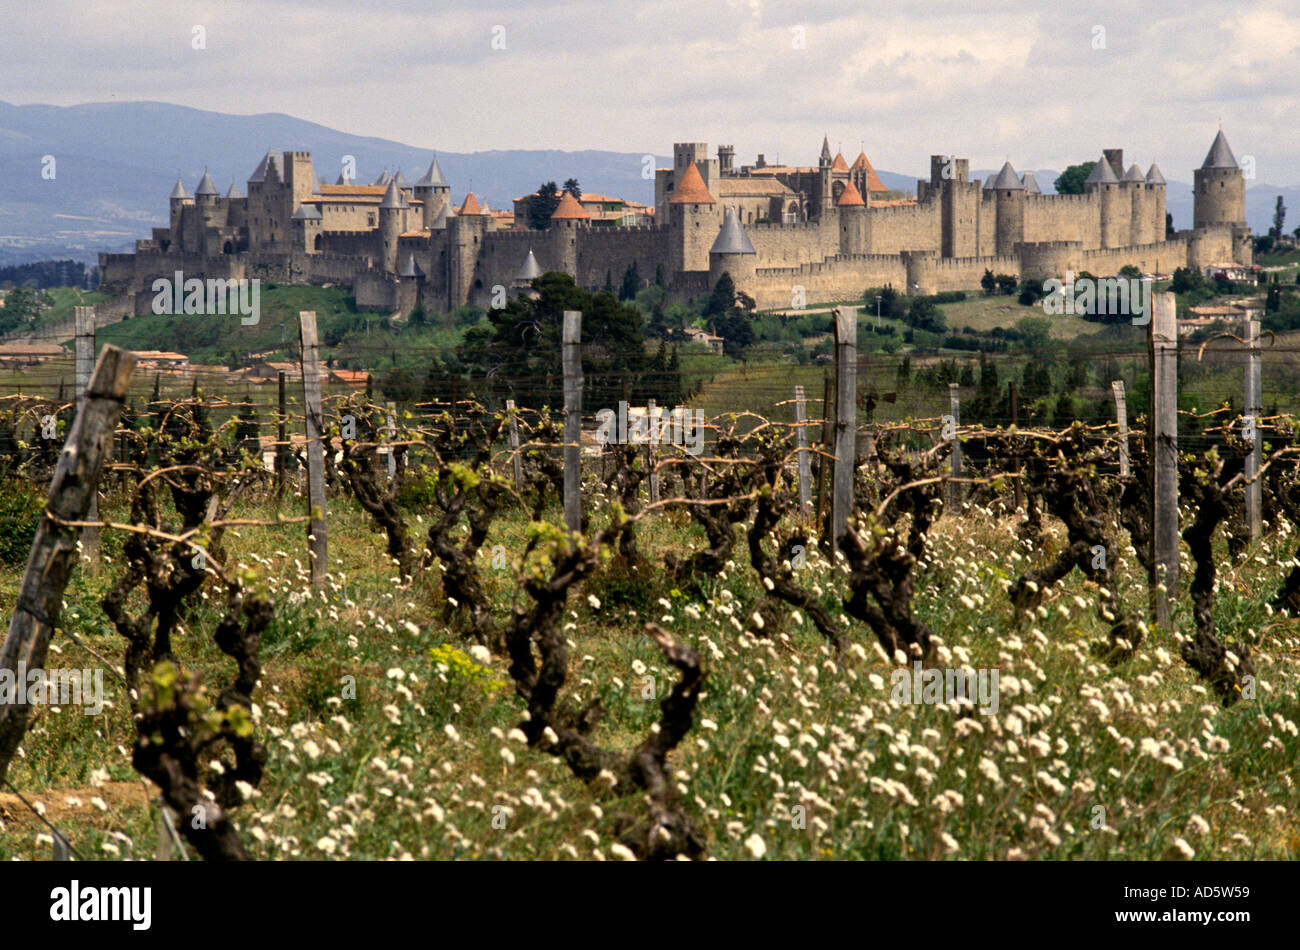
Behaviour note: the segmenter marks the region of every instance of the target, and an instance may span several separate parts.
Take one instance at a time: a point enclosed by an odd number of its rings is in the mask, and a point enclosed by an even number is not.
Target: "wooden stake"
[[[581,532],[580,464],[581,402],[583,380],[581,364],[581,325],[582,315],[580,311],[563,311],[562,360],[565,416],[564,439],[564,510],[566,527],[573,532]]]
[[[836,371],[835,463],[833,473],[831,540],[831,551],[837,551],[846,531],[848,517],[853,505],[853,479],[856,462],[856,379],[857,362],[856,341],[857,330],[856,309],[847,307],[838,307],[834,312]]]
[[[1247,360],[1245,378],[1245,412],[1246,428],[1245,437],[1252,442],[1252,450],[1245,460],[1245,475],[1247,479],[1245,494],[1248,523],[1252,541],[1258,541],[1262,533],[1261,486],[1258,479],[1262,452],[1262,437],[1259,420],[1262,413],[1262,368],[1259,341],[1260,321],[1248,318],[1245,322],[1245,338],[1247,349]]]
[[[94,307],[79,306],[74,308],[75,324],[75,369],[76,395],[79,409],[90,384],[95,362],[96,321]],[[100,533],[98,527],[87,527],[81,531],[82,555],[89,560],[92,571],[96,570],[100,561]],[[90,506],[85,520],[95,521],[99,519],[97,491],[91,495]],[[107,450],[108,454],[104,463],[111,462],[111,444]]]
[[[960,424],[959,409],[959,385],[955,383],[949,383],[951,424],[953,428],[950,460],[951,476],[954,480],[949,483],[950,510],[954,513],[959,513],[963,494],[960,485],[956,480],[962,476],[962,460],[961,443],[958,437],[957,430]]]
[[[278,374],[278,414],[275,456],[276,494],[277,499],[281,498],[284,492],[286,475],[288,450],[287,437],[286,384],[286,374],[282,369]]]
[[[800,385],[795,387],[795,416],[796,442],[798,449],[797,464],[800,513],[805,517],[812,513],[809,443],[806,421],[806,407],[804,387]]]
[[[1009,382],[1009,397],[1011,417],[1011,424],[1013,428],[1018,426],[1018,406],[1017,387],[1015,382]],[[1024,499],[1022,481],[1017,476],[1014,480],[1015,503],[1017,512],[1024,509]],[[1018,458],[1014,465],[1014,473],[1019,477],[1021,470],[1021,465]]]
[[[1125,386],[1123,380],[1113,380],[1112,387],[1115,403],[1119,442],[1119,468],[1121,477],[1127,477],[1130,473],[1130,467],[1128,433]]]
[[[1155,294],[1150,346],[1153,385],[1152,389],[1153,527],[1153,574],[1151,584],[1157,623],[1170,630],[1173,603],[1178,591],[1178,554],[1179,536],[1177,434],[1177,348],[1176,297],[1171,293]],[[1163,594],[1156,589],[1161,584],[1165,585]]]
[[[300,316],[301,362],[303,376],[304,396],[309,522],[308,531],[311,583],[318,588],[324,587],[328,570],[325,485],[324,476],[324,426],[317,336],[316,315],[315,311],[301,311]]]
[[[653,440],[648,442],[646,448],[646,460],[647,464],[650,504],[656,504],[659,500],[659,477],[657,472],[659,435],[660,431],[659,422],[659,413],[654,399],[648,399],[647,404],[647,414],[648,432],[653,434]]]
[[[516,490],[521,490],[523,477],[520,447],[520,440],[516,410],[516,404],[514,399],[507,399],[506,408],[509,414],[509,442],[511,450],[514,483]]]
[[[44,668],[50,638],[58,622],[64,591],[76,561],[76,529],[62,527],[58,522],[86,520],[104,463],[108,458],[136,359],[134,354],[106,344],[99,357],[84,399],[80,402],[52,480],[45,514],[38,528],[19,589],[17,601],[0,655],[0,668],[15,674],[21,662],[27,670]],[[4,780],[9,763],[26,730],[29,711],[23,690],[18,691],[13,702],[0,703],[0,780]]]

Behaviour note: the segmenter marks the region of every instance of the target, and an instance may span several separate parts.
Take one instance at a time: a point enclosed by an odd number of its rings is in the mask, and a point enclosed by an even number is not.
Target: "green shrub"
[[[0,563],[13,567],[24,567],[45,509],[46,493],[38,487],[22,481],[10,481],[0,493]]]

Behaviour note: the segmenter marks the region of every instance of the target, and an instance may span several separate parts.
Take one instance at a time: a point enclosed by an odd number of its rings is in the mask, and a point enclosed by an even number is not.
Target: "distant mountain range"
[[[233,180],[245,192],[247,180],[268,148],[312,151],[317,175],[333,183],[345,155],[354,157],[358,181],[373,181],[382,171],[401,168],[410,181],[424,173],[432,154],[429,150],[379,138],[357,136],[282,114],[232,115],[152,102],[100,103],[66,107],[37,105],[15,106],[0,101],[0,264],[67,257],[93,263],[99,251],[131,250],[137,238],[148,238],[152,227],[167,223],[167,196],[178,176],[191,192],[206,169],[224,194]],[[642,177],[643,153],[603,151],[497,150],[471,153],[436,153],[458,203],[470,189],[495,208],[509,208],[514,197],[534,191],[543,181],[577,178],[585,190],[653,203],[653,181]],[[1268,229],[1277,193],[1300,215],[1300,190],[1260,185],[1247,190],[1247,217],[1256,232]],[[1170,179],[1168,206],[1180,228],[1191,222],[1191,186]],[[892,190],[915,191],[916,177],[876,169],[883,183]],[[1042,189],[1049,191],[1057,171],[1034,170]],[[53,156],[52,179],[41,174],[51,166],[46,156]],[[672,159],[656,155],[656,164],[667,165]]]

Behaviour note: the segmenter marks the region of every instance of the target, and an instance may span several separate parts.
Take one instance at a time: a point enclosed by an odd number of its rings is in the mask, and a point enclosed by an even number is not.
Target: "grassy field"
[[[672,588],[656,565],[665,550],[685,551],[701,542],[696,530],[671,513],[642,527],[641,547],[654,555],[641,573],[605,570],[570,597],[567,629],[573,648],[566,694],[577,704],[600,696],[608,712],[595,733],[599,744],[628,752],[658,713],[642,696],[645,675],[664,693],[676,676],[639,629],[650,618],[702,651],[709,677],[693,729],[671,760],[691,813],[707,829],[712,857],[809,859],[1294,859],[1300,857],[1294,765],[1300,755],[1300,629],[1265,606],[1295,545],[1267,540],[1239,565],[1224,568],[1216,608],[1220,633],[1253,642],[1261,681],[1258,699],[1222,710],[1182,663],[1168,631],[1154,631],[1132,661],[1114,671],[1091,658],[1086,645],[1102,636],[1095,584],[1069,575],[1033,617],[1015,617],[1003,590],[1022,570],[1058,549],[1055,535],[1040,553],[1023,549],[1005,524],[977,511],[939,524],[914,603],[940,636],[943,662],[1000,672],[998,709],[958,720],[947,707],[902,701],[891,684],[892,670],[861,627],[842,666],[812,628],[795,614],[763,641],[737,632],[758,593],[747,565],[732,565],[691,593]],[[331,583],[319,594],[308,588],[301,528],[242,528],[226,543],[276,599],[277,617],[261,643],[265,668],[253,718],[270,754],[265,779],[235,818],[251,851],[260,858],[614,858],[616,815],[640,803],[611,800],[572,777],[558,759],[515,741],[522,708],[505,672],[505,659],[472,650],[444,621],[435,571],[398,584],[364,515],[345,501],[330,502]],[[42,709],[9,774],[89,859],[147,858],[155,852],[157,806],[127,762],[134,733],[119,683],[105,682],[111,707],[101,716]],[[65,624],[87,648],[120,662],[122,645],[97,604],[120,565],[121,537],[108,536],[103,563],[78,570],[66,594]],[[0,858],[49,858],[49,832],[10,796],[0,796]],[[509,569],[482,571],[500,617],[522,598],[515,577],[527,525],[513,515],[497,523],[490,541],[508,552]],[[213,681],[229,675],[229,662],[212,647],[213,606],[204,603],[187,618],[178,658]],[[839,573],[813,555],[802,579],[838,617]],[[1119,559],[1119,592],[1126,609],[1139,609],[1146,596],[1130,551]],[[98,666],[96,659],[60,635],[49,664]],[[0,573],[0,603],[12,609],[18,571]],[[356,677],[356,698],[342,698],[344,676]],[[259,503],[241,514],[274,515]]]

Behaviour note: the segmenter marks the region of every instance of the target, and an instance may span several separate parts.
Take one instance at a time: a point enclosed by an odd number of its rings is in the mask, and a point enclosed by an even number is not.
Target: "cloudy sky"
[[[526,4],[430,0],[44,0],[8,9],[0,36],[0,98],[16,104],[154,100],[235,113],[282,112],[357,134],[389,138],[429,149],[587,148],[668,153],[673,140],[733,143],[743,163],[762,150],[770,161],[812,163],[824,134],[851,160],[862,146],[881,169],[925,175],[931,152],[970,157],[973,166],[1064,167],[1116,144],[1144,167],[1154,158],[1171,177],[1189,180],[1221,123],[1237,157],[1254,156],[1260,182],[1300,185],[1300,8],[1295,0],[978,0],[888,0],[530,0]]]

